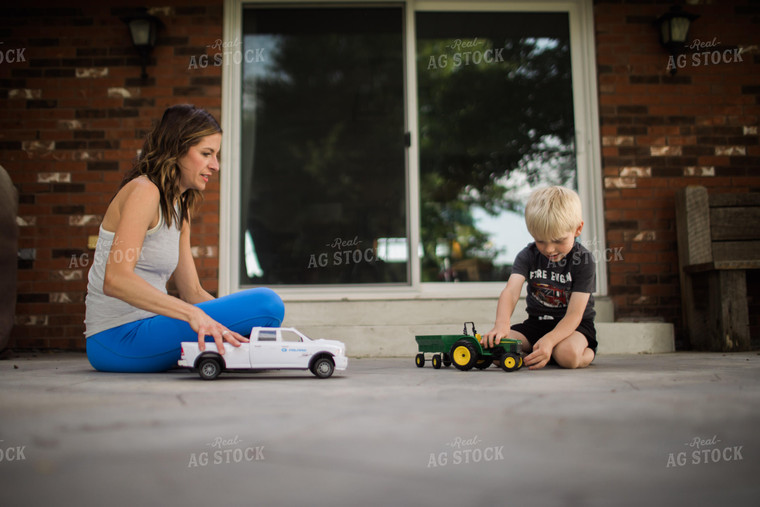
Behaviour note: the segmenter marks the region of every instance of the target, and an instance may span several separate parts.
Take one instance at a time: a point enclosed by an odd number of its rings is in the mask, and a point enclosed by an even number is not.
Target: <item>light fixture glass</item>
[[[150,52],[155,44],[158,27],[160,22],[156,17],[155,17],[146,12],[121,19],[127,24],[133,44],[140,54],[142,71],[141,77],[144,81],[147,77],[146,67],[149,62]]]
[[[699,18],[699,15],[692,14],[682,10],[681,5],[675,5],[666,13],[655,20],[655,25],[658,29],[660,36],[660,42],[663,47],[667,49],[671,56],[675,56],[684,52],[690,26],[691,22]],[[675,65],[671,69],[671,73],[675,74]]]
[[[153,28],[153,23],[150,19],[142,18],[138,18],[130,21],[129,24],[130,31],[133,43],[137,47],[147,46],[152,47],[155,43],[155,31]]]

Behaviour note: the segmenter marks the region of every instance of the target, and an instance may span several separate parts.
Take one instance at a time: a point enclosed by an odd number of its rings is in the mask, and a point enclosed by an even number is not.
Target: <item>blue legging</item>
[[[86,341],[88,359],[95,369],[108,372],[162,372],[176,366],[181,354],[180,343],[184,341],[197,341],[198,337],[187,322],[163,316],[156,316],[126,324],[90,336]],[[284,305],[279,296],[268,288],[255,288],[242,291],[196,305],[211,317],[231,330],[248,337],[253,326],[280,327],[284,316]],[[207,336],[206,341],[213,341],[213,337]]]

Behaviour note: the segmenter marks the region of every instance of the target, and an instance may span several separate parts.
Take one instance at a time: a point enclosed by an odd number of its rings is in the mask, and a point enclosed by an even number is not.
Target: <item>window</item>
[[[276,341],[276,331],[274,330],[260,330],[258,336],[258,341]]]
[[[303,341],[300,335],[292,331],[283,329],[281,332],[281,337],[283,342],[290,342],[294,343],[297,342],[299,343]]]
[[[466,286],[469,294],[493,295],[494,283],[503,284],[520,249],[532,240],[524,225],[523,208],[531,189],[553,183],[577,189],[584,204],[584,238],[600,250],[604,248],[599,135],[596,101],[592,3],[587,0],[560,0],[552,2],[460,1],[372,2],[368,0],[290,3],[285,1],[225,0],[225,39],[242,41],[242,65],[223,67],[230,89],[223,115],[232,181],[223,183],[220,279],[220,294],[253,285],[275,286],[301,294],[312,286],[320,297],[343,297],[366,293],[456,295]],[[606,271],[600,262],[596,276],[600,292],[606,292]]]
[[[543,185],[562,185],[577,189],[568,13],[489,12],[485,13],[418,12],[416,16],[418,97],[419,103],[421,242],[423,253],[422,282],[503,281],[508,278],[513,257],[531,240],[523,223],[523,205],[532,188]]]
[[[403,43],[402,45],[403,8],[342,8],[338,7],[280,8],[251,6],[244,9],[243,29],[245,53],[259,57],[244,65],[242,89],[241,165],[240,280],[243,285],[409,284],[407,222]]]

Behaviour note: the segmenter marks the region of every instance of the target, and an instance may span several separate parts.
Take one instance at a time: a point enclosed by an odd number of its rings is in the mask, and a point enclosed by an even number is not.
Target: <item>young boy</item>
[[[511,275],[498,301],[496,320],[493,329],[483,335],[481,341],[487,348],[499,343],[502,338],[520,339],[524,352],[529,353],[523,360],[530,369],[541,369],[552,359],[560,366],[566,368],[580,368],[588,366],[595,357],[597,342],[593,319],[595,315],[593,295],[595,288],[595,265],[592,253],[575,240],[581,233],[583,226],[580,197],[573,191],[557,186],[537,190],[531,194],[525,210],[526,225],[535,242],[528,245],[516,256]],[[527,301],[528,320],[510,327],[510,319],[520,296],[522,285],[528,280]]]

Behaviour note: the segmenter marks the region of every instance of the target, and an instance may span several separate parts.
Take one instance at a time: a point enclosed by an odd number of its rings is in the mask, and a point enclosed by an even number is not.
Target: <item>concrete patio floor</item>
[[[651,355],[602,355],[586,370],[568,371],[554,367],[506,373],[496,368],[473,372],[415,367],[412,358],[350,359],[348,371],[320,381],[307,372],[226,374],[211,383],[181,369],[161,374],[110,374],[93,371],[83,355],[68,353],[18,357],[0,361],[0,505],[104,505],[403,506],[587,506],[756,505],[760,494],[760,355],[754,352],[737,354],[678,353]]]

